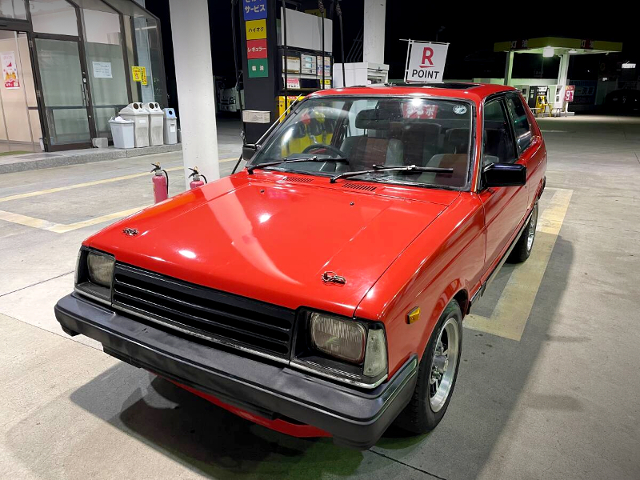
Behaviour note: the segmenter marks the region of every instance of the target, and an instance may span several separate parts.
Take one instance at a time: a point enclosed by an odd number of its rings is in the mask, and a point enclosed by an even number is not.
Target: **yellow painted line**
[[[151,175],[148,172],[147,172],[133,174],[88,182],[60,187],[13,195],[0,198],[0,203],[15,200],[27,198],[64,191],[92,186],[127,180]],[[184,167],[180,166],[165,169],[169,172],[183,170]],[[237,158],[229,158],[220,160],[219,163],[223,163],[237,161]]]
[[[47,229],[56,225],[56,224],[48,221],[19,214],[0,210],[0,220],[35,228]]]
[[[120,219],[138,212],[147,206],[142,206],[102,216],[70,224],[55,224],[45,229],[57,233],[67,233],[67,232],[94,225],[101,223]]]
[[[60,187],[14,195],[0,198],[0,202],[5,202],[14,200],[27,198],[69,190],[103,184],[104,184],[131,179],[149,175],[149,171],[148,172],[140,173],[94,181]],[[180,170],[184,167],[174,167],[166,169],[168,171],[173,171]]]
[[[471,329],[514,340],[520,341],[540,286],[569,205],[573,190],[557,189],[551,199],[549,205],[539,216],[536,238],[531,256],[523,263],[515,267],[494,309],[490,318],[472,314],[465,317],[465,326]]]
[[[71,231],[105,222],[116,220],[136,213],[147,206],[142,206],[82,221],[69,224],[60,224],[41,219],[4,211],[0,211],[0,220],[48,231],[56,233],[66,233]]]

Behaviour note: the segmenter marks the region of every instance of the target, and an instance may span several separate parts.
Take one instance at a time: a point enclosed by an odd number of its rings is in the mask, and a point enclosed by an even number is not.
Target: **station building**
[[[109,120],[123,107],[134,101],[166,103],[166,82],[159,20],[141,5],[129,0],[1,0],[0,5],[0,58],[3,78],[0,87],[0,151],[52,151],[90,147],[93,137],[110,137]]]

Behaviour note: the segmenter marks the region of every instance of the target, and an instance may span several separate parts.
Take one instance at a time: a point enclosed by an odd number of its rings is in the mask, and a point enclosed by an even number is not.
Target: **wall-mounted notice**
[[[142,83],[145,87],[148,83],[146,68],[147,67],[139,66],[133,66],[131,67],[132,71],[132,77],[134,82],[138,82]]]
[[[94,78],[102,78],[109,79],[113,78],[112,73],[112,66],[111,62],[101,62],[93,61],[92,64],[93,70],[93,74]]]
[[[0,57],[2,65],[2,70],[4,85],[6,89],[20,89],[20,81],[19,83],[17,68],[15,60],[15,54],[12,50],[11,52],[4,52],[0,53]]]

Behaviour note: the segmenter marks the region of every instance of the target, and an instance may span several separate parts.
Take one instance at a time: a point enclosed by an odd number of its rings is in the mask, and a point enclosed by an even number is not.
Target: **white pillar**
[[[197,166],[199,170],[210,181],[220,178],[218,158],[217,132],[215,110],[216,102],[212,69],[208,6],[207,0],[169,0],[177,88],[182,139],[182,147],[186,181],[184,186],[189,187],[188,168]]]
[[[559,85],[566,86],[568,71],[570,55],[567,51],[561,55],[557,84]]]
[[[363,61],[379,64],[384,64],[385,32],[386,10],[386,0],[364,0],[364,23],[363,46]]]
[[[505,66],[504,85],[510,85],[512,81],[512,75],[514,56],[515,51],[508,51],[507,54],[506,64]]]
[[[568,105],[564,101],[567,80],[570,55],[567,51],[561,55],[558,76],[557,85],[559,86],[557,90],[557,101],[554,101],[554,106],[560,108],[564,111],[566,111]]]

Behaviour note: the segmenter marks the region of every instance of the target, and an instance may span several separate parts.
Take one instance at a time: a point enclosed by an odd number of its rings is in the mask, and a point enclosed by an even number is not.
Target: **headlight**
[[[114,257],[109,255],[101,254],[94,252],[89,252],[87,259],[87,264],[89,280],[95,284],[110,288],[112,280],[115,261]]]
[[[352,320],[345,320],[324,314],[320,313],[312,313],[310,318],[311,338],[313,346],[317,349],[329,355],[355,364],[360,364],[363,360],[365,355],[366,331],[362,325]]]
[[[112,282],[115,263],[115,257],[111,255],[101,252],[82,247],[79,254],[75,278],[75,290],[81,294],[103,303],[110,303]]]
[[[300,319],[304,328],[299,329],[295,342],[294,355],[291,365],[342,382],[363,388],[374,388],[386,379],[388,370],[386,334],[383,325],[378,322],[365,321],[318,312],[308,312]]]

